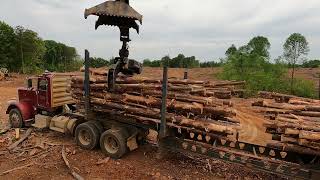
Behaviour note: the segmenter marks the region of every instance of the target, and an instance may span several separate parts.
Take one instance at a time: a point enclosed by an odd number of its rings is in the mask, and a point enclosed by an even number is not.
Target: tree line
[[[77,52],[75,48],[56,41],[50,40],[44,40],[39,36],[37,32],[23,27],[22,26],[12,27],[4,22],[0,21],[0,67],[7,68],[10,72],[28,73],[30,74],[43,72],[44,70],[64,72],[62,71],[71,71],[78,70],[82,63],[81,59]]]
[[[218,78],[228,80],[243,80],[247,82],[246,89],[249,96],[253,95],[259,91],[271,91],[285,93],[307,97],[316,97],[315,86],[313,82],[303,79],[296,78],[295,72],[298,67],[309,68],[315,68],[320,67],[320,60],[308,60],[307,56],[309,52],[309,44],[306,38],[302,34],[296,33],[292,33],[286,40],[283,45],[283,51],[282,55],[272,61],[269,52],[271,45],[267,37],[259,36],[254,37],[246,44],[239,47],[232,45],[225,51],[225,57],[217,61],[202,62],[198,60],[193,56],[189,57],[185,57],[182,53],[171,59],[169,55],[164,57],[160,60],[153,60],[147,59],[143,61],[143,65],[149,67],[158,67],[167,66],[171,68],[195,68],[220,67],[223,69],[222,73],[218,74]],[[290,67],[290,77],[288,76]]]
[[[187,57],[183,54],[178,54],[176,57],[172,58],[169,57],[171,56],[165,56],[163,57],[159,60],[153,60],[147,59],[143,60],[143,66],[146,67],[161,67],[166,66],[172,68],[199,68],[216,67],[220,67],[223,63],[221,59],[219,62],[215,61],[208,61],[202,62],[201,60],[197,60],[195,56]]]
[[[143,65],[147,67],[155,67],[166,66],[172,68],[193,68],[200,67],[200,61],[195,58],[195,56],[187,57],[182,54],[180,54],[176,57],[172,58],[169,57],[171,56],[165,56],[159,60],[155,60],[151,61],[150,59],[146,59],[143,61]]]

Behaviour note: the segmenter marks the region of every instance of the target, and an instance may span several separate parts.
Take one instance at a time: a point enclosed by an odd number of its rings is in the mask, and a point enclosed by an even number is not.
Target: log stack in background
[[[185,80],[169,79],[168,89],[167,110],[167,121],[169,126],[197,130],[203,132],[217,134],[221,135],[226,138],[230,135],[236,136],[240,121],[236,117],[236,113],[232,107],[233,105],[229,99],[234,96],[242,96],[243,91],[238,89],[239,86],[243,86],[245,82],[228,81],[214,82]],[[107,72],[91,69],[90,86],[90,98],[94,111],[102,112],[136,119],[140,121],[160,123],[160,114],[162,90],[162,80],[153,79],[128,77],[122,77],[118,78],[114,93],[107,92]],[[76,76],[72,78],[72,92],[73,96],[79,103],[83,103],[83,84],[84,80],[83,76]]]
[[[313,149],[320,150],[320,101],[318,100],[311,99],[276,93],[264,92],[260,92],[260,95],[263,99],[258,100],[252,105],[260,108],[257,108],[260,113],[264,113],[266,119],[265,126],[269,134],[270,132],[278,142],[273,143],[276,146],[285,146],[293,148],[307,147]]]

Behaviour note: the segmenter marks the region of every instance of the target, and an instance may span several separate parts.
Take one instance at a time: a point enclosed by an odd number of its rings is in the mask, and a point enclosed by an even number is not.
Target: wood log
[[[290,99],[291,102],[298,101],[302,101],[313,104],[318,104],[319,105],[320,104],[320,100],[311,99],[309,98],[304,98],[295,96]]]
[[[245,85],[245,82],[243,81],[220,81],[222,82],[216,81],[217,82],[203,81],[192,80],[186,79],[188,80],[173,79],[169,79],[168,82],[169,84],[176,85],[199,85],[210,88],[214,88],[225,87],[239,85]],[[143,78],[123,77],[124,78],[119,78],[117,81],[117,83],[122,84],[138,84],[147,83],[162,84],[162,80],[157,79]]]
[[[300,131],[300,130],[290,128],[286,128],[285,130],[285,134],[288,135],[299,135]]]
[[[207,91],[206,93],[205,91],[205,96],[209,96],[214,97],[221,99],[231,99],[232,97],[232,92],[230,91]]]
[[[174,115],[176,114],[167,113],[166,116],[168,122],[176,123],[179,125],[183,125],[187,127],[193,127],[199,129],[208,131],[221,132],[226,133],[233,134],[237,127],[226,124],[213,122],[203,121],[197,120],[197,121],[180,116]],[[112,109],[117,111],[121,111],[126,114],[130,114],[135,115],[151,118],[158,119],[160,119],[160,110],[156,109],[149,109],[139,108],[121,104],[110,102],[107,101],[102,99],[92,98],[91,101],[94,104],[98,105],[107,109]]]
[[[101,107],[94,107],[94,110],[108,113],[114,115],[121,116],[119,117],[123,116],[130,117],[128,118],[134,119],[141,123],[148,125],[151,124],[156,125],[158,128],[161,122],[161,120],[160,119],[156,119],[140,116],[129,114],[124,114],[118,111],[114,111],[106,109],[101,109]],[[206,133],[204,131],[195,129],[196,128],[190,128],[178,125],[171,122],[167,122],[167,126],[171,128],[182,129],[184,129],[188,131],[189,132],[196,132],[197,134],[204,133],[208,136],[209,136],[216,139],[222,139],[231,141],[235,139],[232,138],[232,139],[227,136],[222,135],[218,135],[215,133]]]
[[[275,99],[276,101],[281,103],[286,102],[286,103],[289,102],[290,99],[295,97],[297,96],[295,96],[284,94],[272,92],[261,91],[257,94],[259,94],[259,97],[266,99]]]
[[[180,92],[168,92],[168,98],[175,99],[180,101],[189,102],[195,102],[212,105],[226,105],[231,107],[234,105],[233,104],[230,100],[220,99],[216,98],[218,97],[208,97],[203,95],[204,94],[204,90],[202,93],[195,93],[195,91],[191,91],[190,93],[183,94]],[[141,90],[138,94],[144,96],[153,96],[159,98],[163,97],[162,96],[162,92],[160,91],[145,90]],[[125,93],[132,94],[137,94],[137,92],[135,91],[128,91]],[[201,94],[203,94],[202,95],[198,95]]]
[[[207,87],[221,87],[226,86],[241,85],[245,85],[246,82],[244,81],[228,81],[224,82],[215,82],[206,86]]]
[[[162,89],[162,85],[154,84],[116,84],[115,88],[116,90],[116,91],[125,93],[126,92],[132,90],[130,91],[134,91],[138,92],[144,90],[156,90],[161,91]],[[172,86],[168,86],[168,91],[175,91],[179,92],[192,91],[193,89],[192,87],[186,86],[174,86],[170,85]]]
[[[90,83],[107,83],[108,81],[107,82],[107,77],[103,76],[94,76],[89,78]],[[83,76],[73,76],[71,80],[72,82],[76,84],[76,83],[83,84],[85,79],[84,78]]]
[[[301,116],[290,114],[280,114],[276,117],[281,117],[291,119],[296,119],[302,121],[309,122],[313,122],[317,123],[320,122],[320,118],[319,117],[315,117]]]
[[[89,72],[93,75],[98,75],[107,76],[108,74],[108,68],[106,67],[102,67],[104,68],[89,68]],[[85,71],[84,67],[79,70],[82,72],[84,72]]]
[[[290,104],[297,105],[308,105],[312,104],[312,103],[300,100],[296,99],[290,99],[288,103]]]
[[[286,110],[292,110],[301,111],[306,110],[306,106],[304,105],[294,105],[282,103],[272,103],[265,100],[261,100],[257,101],[252,104],[253,106],[257,106],[271,108]]]
[[[307,125],[297,123],[287,122],[284,118],[284,121],[272,121],[274,122],[269,121],[264,123],[263,125],[268,128],[277,128],[288,129],[286,133],[284,134],[293,135],[297,135],[299,134],[298,131],[301,130],[313,131],[320,132],[320,130],[319,126]]]
[[[301,111],[289,110],[273,108],[260,108],[255,111],[261,113],[261,112],[265,113],[278,114],[292,114],[300,116],[318,117],[320,117],[320,112],[308,111]]]
[[[303,102],[315,103],[319,104],[320,102],[320,100],[318,100],[306,98],[299,97],[291,95],[284,94],[272,92],[260,91],[259,93],[259,97],[267,99],[275,99],[277,102],[284,103],[282,102],[289,103],[291,99],[291,102],[299,101],[297,102],[305,101]]]
[[[320,112],[320,106],[318,105],[319,106],[313,105],[307,105],[306,108],[307,111],[313,111]]]
[[[301,139],[305,139],[309,140],[318,141],[320,140],[320,132],[316,132],[306,131],[301,130],[299,133],[299,138]]]
[[[236,115],[236,112],[233,110],[228,108],[218,107],[209,107],[207,106],[203,108],[205,114],[219,115],[221,116],[228,117],[232,117]]]
[[[228,108],[216,107],[208,107],[201,104],[195,103],[188,103],[176,101],[173,99],[168,101],[167,106],[169,112],[191,113],[195,115],[209,115],[218,116],[231,117],[235,115],[235,112]],[[120,95],[107,93],[92,93],[94,97],[101,97],[105,100],[110,101],[121,103],[131,103],[143,105],[154,108],[160,109],[161,105],[161,99],[156,98],[152,97],[145,98],[145,97],[129,95],[127,94]]]
[[[320,112],[308,111],[292,111],[294,112],[289,112],[289,113],[302,116],[316,117],[320,117]]]
[[[286,143],[298,143],[298,139],[296,138],[290,137],[283,135],[281,135],[281,142]]]
[[[315,149],[320,150],[320,142],[315,142],[304,139],[299,139],[298,142],[299,145],[309,147]]]
[[[196,103],[189,103],[177,101],[174,99],[168,100],[167,107],[170,112],[186,113],[184,114],[192,113],[195,115],[208,115],[217,116],[232,117],[236,114],[232,109],[224,107],[218,107],[206,106],[202,104]],[[127,94],[120,95],[116,94],[106,93],[93,93],[91,94],[95,97],[102,98],[107,101],[121,103],[132,103],[146,106],[148,107],[160,109],[161,107],[161,99],[152,97],[147,97],[149,98],[139,96],[135,96]]]
[[[116,82],[119,84],[134,84],[149,83],[158,84],[162,84],[162,80],[157,79],[139,78],[127,77],[125,78],[119,78]],[[210,83],[207,81],[203,81],[187,80],[169,79],[168,82],[169,84],[178,85],[202,85]]]
[[[168,103],[167,107],[170,108],[177,110],[181,110],[185,111],[190,109],[192,113],[193,112],[199,114],[203,114],[203,112],[205,112],[209,114],[224,115],[226,116],[235,115],[235,112],[233,112],[228,108],[222,108],[211,106],[204,106],[209,102],[211,105],[215,102],[219,103],[223,103],[220,105],[227,104],[231,105],[231,102],[223,101],[216,100],[211,98],[206,98],[198,97],[201,98],[197,101],[203,103],[203,107],[199,106],[199,103],[189,103],[178,101],[175,100],[177,99],[168,99]],[[94,97],[101,98],[110,101],[122,102],[127,103],[129,102],[134,103],[145,105],[150,107],[159,108],[161,107],[161,99],[150,96],[148,97],[138,96],[127,94],[112,94],[107,92],[103,92],[99,93],[97,92],[93,92],[90,94]],[[186,98],[189,96],[178,96],[180,95],[174,96],[172,93],[168,96],[180,99]],[[80,95],[83,92],[80,90],[74,90],[74,94],[75,93]],[[192,98],[199,98],[194,96],[193,96]],[[206,100],[205,102],[203,101]]]
[[[267,144],[267,147],[277,149],[282,151],[295,152],[300,154],[311,155],[320,156],[320,151],[310,148],[304,147],[297,145],[290,144],[278,142],[271,142]]]

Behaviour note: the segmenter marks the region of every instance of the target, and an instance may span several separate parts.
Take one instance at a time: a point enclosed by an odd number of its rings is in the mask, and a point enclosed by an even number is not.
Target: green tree
[[[102,58],[99,58],[91,57],[90,60],[91,67],[96,68],[105,67],[109,65],[110,64],[109,61]]]
[[[320,66],[320,60],[309,60],[311,61],[307,61],[302,64],[302,67],[305,68],[319,68]]]
[[[0,67],[10,68],[8,69],[11,71],[16,71],[17,69],[15,59],[15,38],[14,29],[10,26],[4,22],[0,21]]]
[[[290,93],[290,82],[287,77],[287,64],[283,63],[283,57],[280,57],[275,60],[276,64],[272,64],[269,60],[269,52],[270,46],[266,38],[253,38],[248,44],[240,47],[236,52],[231,55],[227,57],[227,61],[223,66],[223,71],[220,75],[221,79],[232,80],[242,80],[246,81],[246,90],[247,95],[252,95],[259,91],[270,91],[284,93]],[[298,79],[294,79],[294,84],[292,94],[305,97],[315,97],[314,84],[310,81],[303,80]]]
[[[54,71],[65,71],[63,72],[69,71],[74,69],[76,68],[72,65],[75,64],[75,61],[79,61],[79,57],[75,48],[74,47],[70,47],[62,43],[57,42],[52,40],[48,40],[44,41],[46,49],[46,52],[44,56],[45,67],[47,70]]]
[[[201,68],[214,67],[219,67],[224,63],[220,62],[213,61],[209,61],[207,62],[201,62],[200,65]]]
[[[268,38],[261,36],[257,36],[250,40],[250,41],[247,46],[248,46],[249,50],[251,54],[255,54],[262,57],[267,58],[269,58],[269,50],[271,46],[270,42],[269,42]]]
[[[17,41],[17,53],[19,58],[20,56],[21,64],[21,72],[24,73],[30,73],[40,71],[44,64],[42,58],[46,51],[45,44],[41,38],[39,37],[37,33],[31,30],[23,28],[22,26],[19,26],[15,28],[15,32]]]
[[[161,60],[161,65],[164,66],[170,67],[170,63],[171,59],[170,56],[166,55],[168,56],[164,56]]]
[[[292,33],[287,39],[284,45],[283,44],[284,52],[284,56],[292,69],[291,76],[291,93],[295,93],[293,92],[294,82],[295,68],[297,64],[302,58],[303,56],[307,56],[309,51],[309,46],[307,41],[305,37],[301,34],[297,33]]]
[[[231,47],[229,47],[227,51],[226,50],[225,54],[228,58],[229,56],[235,54],[237,51],[237,49],[235,45],[233,44],[232,43]]]

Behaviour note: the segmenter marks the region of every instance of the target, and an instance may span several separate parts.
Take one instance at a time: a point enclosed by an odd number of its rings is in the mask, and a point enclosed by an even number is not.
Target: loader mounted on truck
[[[106,94],[115,94],[121,92],[117,83],[118,75],[131,76],[142,73],[142,67],[140,63],[129,58],[129,52],[128,43],[130,42],[129,29],[132,28],[139,32],[139,26],[136,21],[142,23],[142,16],[129,5],[129,0],[118,0],[106,2],[85,10],[85,19],[90,15],[95,15],[99,17],[96,23],[96,29],[101,25],[117,26],[120,31],[120,39],[123,44],[113,65],[108,69],[107,78],[101,82],[106,83],[101,86],[95,87],[101,90],[99,95],[104,98],[94,105],[93,100],[99,100],[91,94],[90,54],[86,49],[85,53],[84,72],[80,86],[81,92],[72,92],[71,75],[47,72],[39,76],[27,79],[27,87],[18,89],[18,100],[9,101],[7,112],[11,126],[17,128],[28,126],[33,126],[40,129],[47,128],[59,132],[73,135],[78,146],[90,150],[99,147],[104,154],[113,158],[120,158],[130,151],[137,149],[144,141],[150,130],[158,131],[160,148],[181,152],[196,153],[202,156],[209,157],[254,168],[271,173],[291,177],[306,179],[316,179],[320,178],[319,152],[313,149],[303,148],[296,152],[291,152],[285,147],[263,147],[259,144],[238,141],[239,136],[244,132],[231,132],[233,123],[228,121],[229,127],[221,126],[221,121],[217,124],[205,123],[209,126],[198,128],[202,123],[192,120],[188,126],[182,126],[181,120],[185,123],[188,119],[175,119],[173,115],[167,112],[167,98],[173,94],[168,94],[168,88],[174,89],[178,87],[168,87],[168,68],[163,67],[163,79],[155,82],[162,84],[156,88],[162,92],[157,94],[161,100],[157,105],[161,106],[159,111],[150,111],[142,105],[135,107],[110,102],[111,98],[123,96],[117,96],[106,98]],[[234,136],[237,141],[231,141],[223,137],[226,131]],[[149,112],[151,117],[137,116],[129,111],[144,115],[141,109]],[[189,102],[192,96],[179,97]],[[211,129],[221,130],[220,134],[208,130]],[[122,99],[114,99],[119,103]],[[238,122],[237,126],[245,125]],[[179,82],[186,84],[187,80]],[[174,123],[180,121],[179,125]]]

